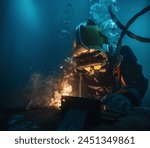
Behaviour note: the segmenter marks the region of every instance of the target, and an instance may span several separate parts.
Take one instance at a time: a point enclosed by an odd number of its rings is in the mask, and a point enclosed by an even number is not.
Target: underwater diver
[[[73,92],[69,95],[82,97],[87,98],[96,98],[100,100],[103,105],[103,111],[110,111],[125,114],[134,106],[140,106],[142,99],[147,91],[148,85],[148,80],[144,76],[142,72],[142,66],[137,63],[137,59],[130,47],[126,46],[121,46],[120,51],[119,59],[117,61],[115,57],[115,52],[109,45],[108,39],[102,32],[100,28],[96,25],[94,21],[89,20],[85,23],[82,23],[78,25],[75,31],[74,52],[71,58],[66,61],[64,71],[64,77],[72,87]]]

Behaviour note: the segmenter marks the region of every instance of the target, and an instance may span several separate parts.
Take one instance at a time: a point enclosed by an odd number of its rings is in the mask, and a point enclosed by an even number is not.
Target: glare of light
[[[31,0],[15,0],[15,9],[16,9],[19,16],[24,20],[31,24],[35,24],[34,25],[38,23],[38,16],[36,6],[35,1]]]

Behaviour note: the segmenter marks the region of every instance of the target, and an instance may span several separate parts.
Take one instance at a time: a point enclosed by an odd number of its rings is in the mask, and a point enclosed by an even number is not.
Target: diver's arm
[[[126,85],[122,86],[122,88],[118,91],[115,93],[107,95],[103,97],[101,102],[106,106],[106,111],[108,110],[116,112],[119,112],[124,114],[128,113],[133,106],[139,106],[141,103],[141,101],[145,94],[147,90],[148,86],[148,81],[143,75],[142,70],[142,66],[137,63],[137,60],[131,49],[127,46],[123,46],[121,50],[121,55],[122,55],[124,59],[121,65],[121,71],[122,79]]]
[[[122,54],[124,60],[123,61],[121,65],[121,70],[122,78],[126,85],[126,86],[119,90],[118,93],[121,94],[127,98],[132,102],[133,106],[137,106],[141,104],[141,101],[145,94],[147,90],[148,86],[148,81],[144,76],[142,72],[142,66],[137,63],[137,59],[131,49],[127,46],[122,46],[121,52],[121,56]]]

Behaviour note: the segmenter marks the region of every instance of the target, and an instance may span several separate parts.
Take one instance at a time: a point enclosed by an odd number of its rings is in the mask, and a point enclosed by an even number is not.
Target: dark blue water
[[[73,36],[74,36],[74,29],[79,23],[88,19],[89,17],[89,5],[88,0],[28,0],[7,0],[3,1],[0,1],[0,106],[7,107],[12,106],[12,104],[16,104],[22,99],[19,94],[22,90],[27,84],[30,78],[33,73],[41,73],[45,76],[52,75],[59,75],[60,70],[59,68],[65,58],[71,53]],[[150,44],[137,42],[125,36],[124,43],[130,46],[133,50],[138,59],[138,61],[143,67],[143,72],[146,77],[150,80],[150,68],[149,64],[150,60],[149,56],[150,54]],[[146,6],[150,4],[150,0],[134,0],[130,1],[122,0],[120,1],[118,0],[118,5],[119,11],[117,15],[120,20],[125,24],[133,15],[142,9]],[[146,37],[150,37],[150,28],[149,30],[150,22],[150,12],[141,17],[131,26],[130,30],[139,35]],[[143,106],[147,106],[150,107],[150,90],[149,88],[143,102]]]

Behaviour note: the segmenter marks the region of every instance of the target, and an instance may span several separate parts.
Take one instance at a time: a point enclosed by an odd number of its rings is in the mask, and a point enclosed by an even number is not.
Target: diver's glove
[[[132,107],[132,103],[131,102],[128,98],[121,94],[114,93],[114,94],[107,95],[102,98],[101,102],[104,107],[104,111],[109,111],[122,114],[125,115],[129,112]]]

